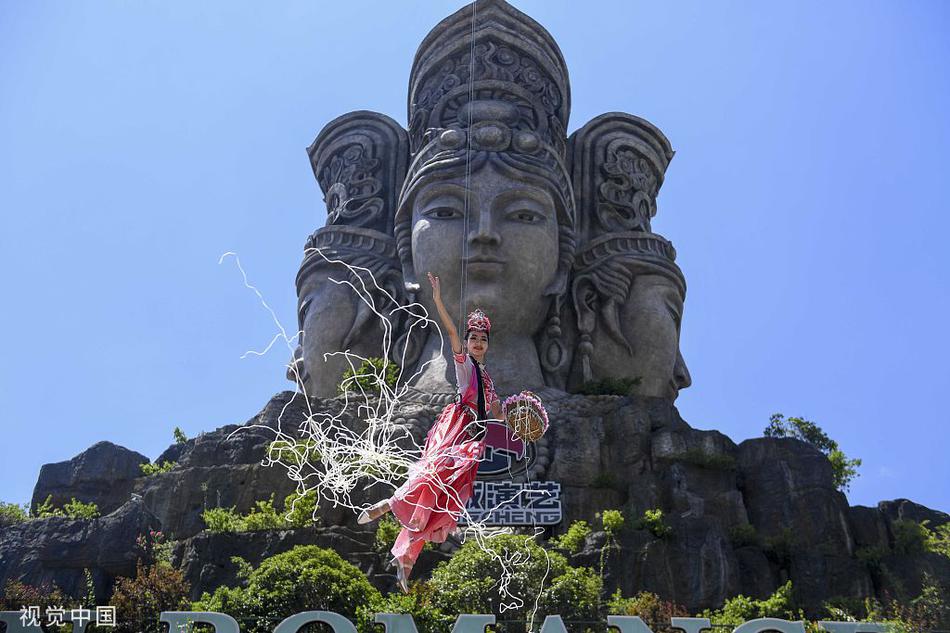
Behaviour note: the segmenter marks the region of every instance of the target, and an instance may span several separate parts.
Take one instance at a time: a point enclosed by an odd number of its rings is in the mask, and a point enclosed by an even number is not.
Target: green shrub
[[[235,506],[228,508],[221,507],[208,509],[202,512],[201,516],[208,530],[215,532],[238,532],[245,531],[245,524],[241,515],[235,512]]]
[[[213,594],[203,593],[200,600],[192,604],[191,609],[197,611],[211,611],[229,614],[241,622],[241,631],[247,633],[271,633],[276,623],[305,609],[333,611],[352,619],[367,608],[382,602],[382,597],[358,568],[342,559],[335,551],[315,546],[299,546],[266,559],[256,568],[246,572],[245,587],[218,587]]]
[[[855,557],[865,565],[870,572],[877,572],[881,571],[883,557],[887,555],[888,551],[882,547],[860,547],[855,552]]]
[[[623,528],[625,521],[623,514],[618,510],[605,510],[602,514],[601,518],[604,529],[609,536],[615,537],[620,531]]]
[[[850,459],[841,451],[836,441],[832,439],[816,424],[803,418],[793,417],[785,418],[780,412],[770,416],[770,422],[764,431],[765,437],[788,437],[798,439],[814,446],[827,456],[832,466],[834,484],[838,490],[846,491],[850,489],[850,484],[858,475],[858,467],[862,465],[862,460],[858,458]]]
[[[389,513],[378,521],[375,535],[374,544],[376,551],[382,555],[386,555],[395,543],[402,526]]]
[[[44,614],[46,608],[62,606],[68,608],[80,606],[76,599],[64,593],[55,583],[46,582],[38,586],[25,584],[20,581],[8,580],[0,594],[0,610],[19,611],[23,605],[39,606]]]
[[[641,377],[634,378],[607,378],[600,380],[586,382],[577,389],[576,393],[584,395],[616,395],[625,396],[632,395],[634,387],[640,385],[642,381]]]
[[[705,610],[701,616],[709,618],[713,626],[724,626],[735,627],[747,621],[758,618],[779,618],[793,620],[805,619],[802,612],[794,608],[792,584],[789,580],[769,597],[763,600],[752,599],[741,594],[727,600],[720,610]]]
[[[581,551],[585,543],[587,537],[592,531],[590,525],[585,521],[582,520],[578,521],[574,521],[563,535],[549,539],[552,546],[565,551],[571,554],[575,554]]]
[[[564,556],[557,552],[547,552],[531,538],[523,535],[504,534],[491,537],[483,544],[490,552],[483,551],[474,540],[467,541],[449,561],[441,563],[433,573],[430,583],[436,592],[441,609],[447,614],[470,613],[489,613],[500,614],[503,597],[499,592],[498,580],[501,574],[501,566],[495,557],[518,555],[524,563],[511,568],[513,573],[509,587],[510,594],[524,598],[524,604],[505,611],[503,619],[524,621],[535,606],[533,596],[539,596],[538,611],[535,622],[542,622],[546,614],[560,614],[564,620],[597,620],[599,616],[602,581],[591,569],[571,567]]]
[[[29,520],[29,504],[20,505],[15,503],[0,502],[0,527],[22,523]]]
[[[184,444],[189,440],[181,428],[176,426],[173,431],[173,436],[176,444]]]
[[[178,611],[187,609],[190,586],[180,571],[168,565],[144,565],[140,559],[137,564],[135,578],[118,578],[108,604],[115,607],[117,625],[115,629],[116,633],[164,633],[164,626],[158,621],[162,611]]]
[[[165,473],[169,472],[179,464],[177,462],[165,461],[160,464],[156,463],[144,463],[140,464],[140,469],[144,476],[148,476]]]
[[[295,466],[299,468],[306,464],[310,464],[319,461],[321,457],[320,453],[316,449],[316,442],[310,439],[300,441],[278,440],[272,441],[268,447],[268,458],[273,461]]]
[[[931,530],[926,525],[926,521],[924,526],[928,533],[926,539],[926,549],[931,552],[950,558],[950,523],[946,523]]]
[[[284,512],[282,518],[286,517],[288,521],[281,524],[284,529],[288,527],[299,528],[309,527],[315,525],[317,521],[314,516],[317,506],[317,496],[316,491],[311,490],[301,494],[296,492],[292,493],[285,498],[284,505]]]
[[[457,614],[448,615],[442,612],[439,603],[439,597],[429,583],[414,583],[407,594],[396,592],[388,594],[380,601],[359,610],[357,618],[358,631],[375,632],[382,629],[370,626],[376,613],[408,614],[413,617],[418,633],[445,633],[452,630]]]
[[[73,519],[94,519],[100,516],[97,504],[93,503],[84,503],[77,500],[74,497],[61,508],[55,508],[52,504],[52,495],[48,495],[44,502],[38,505],[35,514],[35,518],[44,518],[58,516]]]
[[[671,618],[676,617],[689,617],[689,612],[682,606],[670,601],[665,601],[658,595],[654,593],[643,591],[631,598],[623,598],[619,588],[606,604],[608,615],[635,616],[640,616],[654,633],[672,633]]]
[[[352,368],[346,370],[341,379],[338,389],[342,393],[347,391],[373,393],[379,393],[381,389],[381,382],[391,389],[396,387],[400,373],[400,368],[393,362],[376,357],[365,359],[354,373]]]
[[[732,527],[730,531],[730,539],[732,546],[736,548],[759,544],[759,537],[755,528],[750,524],[743,524]]]
[[[764,543],[763,548],[767,556],[782,567],[786,567],[790,564],[792,554],[796,546],[796,539],[795,534],[791,528],[786,527],[777,535],[766,538]]]
[[[925,526],[915,521],[908,519],[899,519],[892,522],[891,527],[894,538],[894,551],[899,554],[904,555],[911,555],[921,553],[925,551],[929,532]]]
[[[670,537],[673,533],[673,528],[665,524],[663,510],[656,508],[646,510],[641,518],[634,522],[634,529],[643,530],[647,530],[656,537],[663,539]]]
[[[228,508],[214,508],[203,511],[201,516],[208,530],[223,532],[237,532],[308,527],[314,525],[313,514],[317,506],[316,491],[309,491],[303,494],[292,493],[285,498],[283,512],[278,511],[274,503],[274,493],[266,501],[258,500],[248,513],[243,515],[237,512],[235,506]]]
[[[709,453],[699,448],[691,448],[673,458],[675,460],[695,465],[705,469],[728,471],[737,469],[736,461],[733,456],[725,454]]]
[[[612,488],[616,483],[613,475],[609,472],[599,472],[591,482],[591,487],[596,488]]]

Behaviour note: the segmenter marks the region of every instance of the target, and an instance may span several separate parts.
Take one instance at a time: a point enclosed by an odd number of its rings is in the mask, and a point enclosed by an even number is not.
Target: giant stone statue
[[[381,289],[374,304],[421,302],[432,315],[431,293],[420,291],[420,280],[430,271],[441,277],[445,304],[451,314],[462,315],[479,306],[493,319],[491,368],[500,393],[547,387],[570,390],[610,378],[630,378],[637,394],[674,399],[691,381],[678,346],[686,285],[671,242],[651,231],[650,221],[657,211],[656,198],[673,152],[666,137],[649,122],[629,114],[611,113],[597,117],[567,138],[571,94],[566,65],[557,44],[541,25],[502,0],[479,0],[440,22],[420,44],[410,73],[407,131],[387,116],[364,111],[345,114],[326,126],[308,152],[327,206],[327,224],[311,235],[297,281],[301,341],[288,374],[312,396],[333,396],[347,363],[336,352],[347,350],[365,356],[380,356],[383,331],[378,319],[341,279],[372,275]],[[426,393],[452,393],[453,378],[434,326],[408,333],[399,319],[391,359],[416,376],[412,386]],[[347,262],[357,274],[334,262]]]

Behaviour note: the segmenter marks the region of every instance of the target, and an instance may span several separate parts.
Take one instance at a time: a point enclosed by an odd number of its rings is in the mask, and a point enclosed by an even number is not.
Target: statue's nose
[[[678,351],[676,363],[674,367],[674,381],[678,389],[681,390],[689,387],[692,383],[691,376],[681,352]]]
[[[474,210],[470,218],[470,223],[469,242],[474,243],[496,245],[500,244],[501,238],[497,232],[493,215],[490,210]]]

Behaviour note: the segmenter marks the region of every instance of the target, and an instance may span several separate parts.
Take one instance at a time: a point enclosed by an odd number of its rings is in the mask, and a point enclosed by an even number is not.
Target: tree
[[[270,633],[278,622],[303,610],[322,610],[333,611],[352,619],[369,606],[381,602],[383,598],[358,568],[343,559],[335,551],[315,546],[298,546],[266,559],[255,569],[249,565],[243,565],[241,576],[246,583],[240,587],[219,587],[211,596],[206,592],[191,606],[194,611],[213,611],[229,614],[240,622],[242,633]]]
[[[840,448],[837,442],[829,437],[816,423],[797,417],[790,417],[786,418],[780,413],[775,413],[770,417],[770,421],[764,432],[765,437],[788,437],[801,440],[812,445],[826,455],[832,466],[834,483],[836,488],[843,491],[849,490],[850,484],[858,475],[858,467],[862,465],[862,460],[858,458],[848,458]]]
[[[508,593],[520,598],[523,603],[504,611],[504,619],[526,621],[533,610],[537,599],[539,608],[535,618],[536,623],[542,622],[546,614],[559,614],[567,621],[574,620],[590,621],[599,619],[602,580],[594,571],[585,567],[571,567],[562,554],[545,550],[530,536],[511,534],[493,536],[483,542],[484,549],[474,540],[467,541],[453,556],[451,560],[441,563],[433,573],[430,584],[435,591],[443,613],[502,613],[501,604],[508,602],[498,589],[502,569],[498,557],[518,557],[522,564],[510,565],[511,575]]]

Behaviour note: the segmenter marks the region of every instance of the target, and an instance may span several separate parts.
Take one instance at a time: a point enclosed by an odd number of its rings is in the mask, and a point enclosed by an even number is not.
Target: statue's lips
[[[467,259],[466,267],[469,273],[477,275],[488,275],[500,273],[504,267],[504,262],[498,259],[483,257],[477,257]]]

